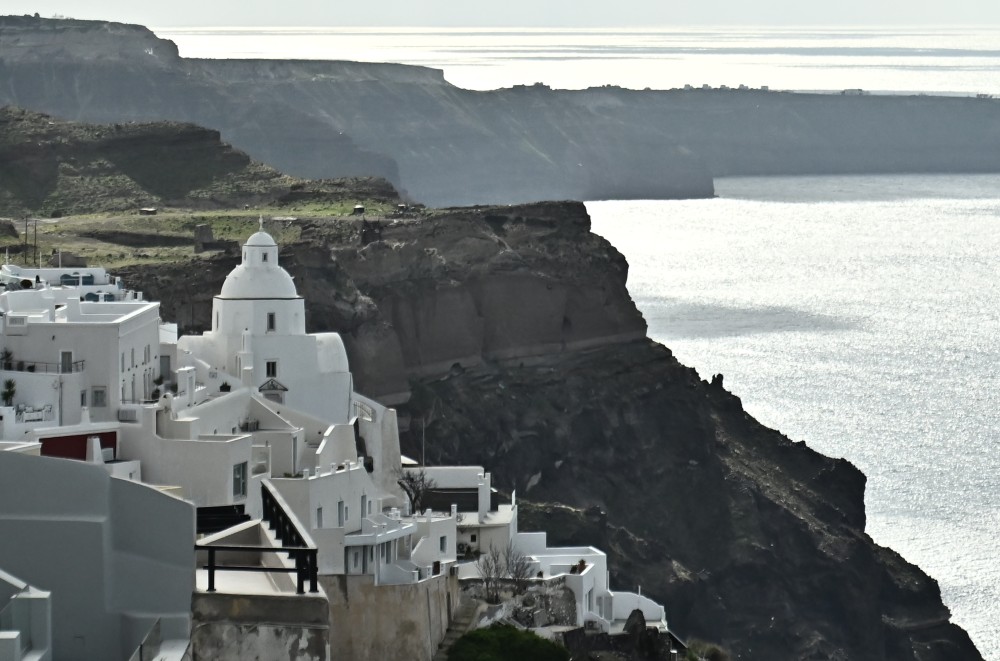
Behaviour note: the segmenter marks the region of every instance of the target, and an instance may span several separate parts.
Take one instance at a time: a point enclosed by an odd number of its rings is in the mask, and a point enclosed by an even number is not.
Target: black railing
[[[42,362],[18,360],[0,361],[0,369],[11,371],[21,371],[51,374],[77,373],[85,370],[85,360],[73,361],[67,364],[60,362]]]
[[[230,571],[279,572],[296,573],[296,594],[305,594],[305,582],[309,582],[309,592],[318,593],[318,568],[317,549],[308,534],[301,529],[297,521],[290,515],[288,506],[268,481],[264,480],[261,485],[263,518],[283,546],[275,547],[232,545],[196,545],[196,550],[208,552],[208,564],[204,567],[208,572],[208,592],[215,592],[215,570]],[[216,561],[217,551],[225,551],[262,554],[267,553],[287,553],[295,563],[295,568],[274,568],[261,566],[239,565],[219,565]]]
[[[208,556],[207,564],[202,567],[208,571],[208,592],[215,592],[215,571],[228,571],[296,573],[296,594],[305,594],[305,585],[308,580],[311,593],[318,593],[318,581],[317,552],[315,548],[287,547],[271,547],[240,545],[195,545],[197,551],[206,551]],[[287,553],[295,562],[295,567],[291,568],[250,565],[218,564],[216,557],[218,551],[227,552],[256,553]]]

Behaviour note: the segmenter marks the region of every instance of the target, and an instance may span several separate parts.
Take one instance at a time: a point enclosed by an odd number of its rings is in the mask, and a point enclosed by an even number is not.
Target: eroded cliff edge
[[[379,238],[362,243],[359,220],[302,219],[300,238],[282,246],[281,259],[307,300],[311,330],[334,329],[345,335],[360,391],[398,401],[403,422],[412,432],[425,427],[428,463],[483,463],[504,489],[517,491],[525,529],[545,527],[559,543],[599,545],[611,554],[614,586],[638,586],[666,604],[669,621],[683,635],[717,639],[743,659],[941,660],[982,658],[964,631],[952,624],[935,582],[892,551],[878,546],[864,533],[864,476],[847,461],[827,458],[755,422],[734,395],[705,382],[665,348],[645,338],[645,324],[626,291],[627,262],[609,243],[591,233],[585,207],[574,202],[443,210],[418,218],[386,223]],[[221,254],[203,262],[206,275],[196,288],[176,286],[190,279],[190,264],[131,268],[124,275],[151,298],[163,300],[163,316],[193,329],[207,326],[211,298],[237,257]],[[404,451],[419,455],[418,434],[409,433]]]
[[[180,57],[175,45],[140,26],[106,22],[0,17],[0,104],[12,104],[79,121],[116,122],[168,120],[192,122],[220,131],[226,141],[288,174],[301,177],[382,176],[416,200],[431,205],[521,202],[546,199],[659,199],[712,196],[714,176],[944,172],[1000,172],[1000,100],[925,96],[848,96],[751,90],[628,90],[610,86],[569,92],[536,85],[481,92],[450,86],[440,70],[403,65],[348,62],[254,60],[201,60]]]

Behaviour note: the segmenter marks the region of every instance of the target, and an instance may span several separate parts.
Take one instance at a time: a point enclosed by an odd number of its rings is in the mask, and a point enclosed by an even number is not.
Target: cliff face
[[[183,59],[174,45],[142,27],[92,21],[55,21],[25,17],[0,17],[0,104],[13,104],[76,120],[107,122],[170,120],[193,122],[220,130],[222,137],[255,158],[296,176],[318,178],[367,175],[386,177],[415,200],[433,205],[520,202],[544,199],[666,198],[711,196],[713,176],[893,172],[1000,172],[1000,103],[989,99],[815,95],[733,90],[632,91],[609,87],[578,91],[552,90],[540,85],[487,92],[464,91],[445,82],[440,71],[419,67],[345,62]]]
[[[555,543],[598,545],[610,552],[613,585],[641,590],[665,602],[670,623],[682,635],[720,640],[739,658],[779,658],[920,661],[981,658],[964,631],[951,624],[935,582],[891,551],[875,545],[864,532],[864,476],[847,461],[827,458],[760,425],[742,409],[739,399],[675,361],[669,350],[644,338],[645,324],[625,290],[627,266],[621,255],[589,230],[589,220],[581,204],[555,204],[444,210],[419,220],[397,221],[385,227],[380,240],[362,245],[355,220],[305,221],[299,241],[283,247],[281,257],[307,301],[312,329],[339,329],[347,340],[358,388],[369,395],[409,400],[400,406],[406,452],[419,457],[420,430],[425,427],[427,463],[482,462],[502,488],[517,491],[525,529],[548,529]],[[235,259],[220,257],[210,263],[209,278],[197,292],[180,292],[174,283],[184,270],[135,268],[126,276],[153,298],[164,299],[164,318],[189,309],[189,326],[207,325],[210,297]]]
[[[0,215],[37,214],[54,217],[68,214],[131,210],[144,206],[170,205],[191,208],[229,208],[250,204],[291,204],[298,200],[327,203],[344,198],[398,202],[396,191],[382,179],[304,182],[252,161],[247,155],[221,142],[219,132],[191,124],[168,122],[93,125],[65,122],[43,114],[5,106],[0,109]]]
[[[100,122],[146,121],[168,119],[193,122],[220,130],[224,139],[266,163],[298,177],[325,178],[361,175],[381,176],[393,181],[417,200],[433,204],[622,197],[661,198],[707,196],[713,193],[711,176],[697,157],[669,136],[574,103],[543,90],[510,91],[485,94],[462,90],[445,83],[439,71],[412,67],[331,62],[216,61],[181,59],[172,44],[156,40],[145,27],[100,23],[9,17],[0,19],[0,102],[47,112],[70,120]]]

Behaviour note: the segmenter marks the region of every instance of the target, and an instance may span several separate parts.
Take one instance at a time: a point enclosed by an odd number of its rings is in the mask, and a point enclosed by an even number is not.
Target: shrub
[[[561,645],[544,639],[529,631],[523,631],[508,625],[495,625],[488,628],[472,631],[455,642],[448,654],[448,661],[568,661],[570,657],[569,651]]]
[[[701,660],[708,661],[730,661],[731,658],[727,651],[718,645],[695,639],[688,640],[687,647],[688,645],[687,657],[688,661],[697,661]]]

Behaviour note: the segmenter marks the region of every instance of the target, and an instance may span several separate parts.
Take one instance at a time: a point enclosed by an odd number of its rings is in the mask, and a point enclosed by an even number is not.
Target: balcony
[[[15,423],[23,423],[47,421],[54,420],[53,409],[51,404],[35,407],[29,405],[19,404],[15,408]]]
[[[70,363],[52,362],[41,362],[18,360],[11,360],[0,363],[0,368],[6,371],[12,371],[27,372],[49,374],[62,374],[83,372],[85,368],[85,360],[74,361]]]

